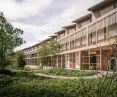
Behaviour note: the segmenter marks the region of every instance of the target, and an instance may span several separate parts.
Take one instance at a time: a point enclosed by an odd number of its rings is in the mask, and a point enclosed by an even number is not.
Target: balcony
[[[80,29],[79,29],[73,33],[72,33],[69,35],[59,40],[58,40],[61,44],[61,42],[65,44],[67,42],[69,42],[69,46],[70,44],[70,42],[74,41],[75,41],[73,45],[75,45],[73,46],[75,47],[70,49],[70,45],[69,48],[69,50],[77,49],[79,49],[79,48],[88,46],[95,45],[98,43],[101,43],[102,41],[104,42],[111,34],[111,38],[112,37],[117,35],[117,8],[113,10],[104,15],[91,23],[85,26]],[[77,39],[77,43],[76,41]]]

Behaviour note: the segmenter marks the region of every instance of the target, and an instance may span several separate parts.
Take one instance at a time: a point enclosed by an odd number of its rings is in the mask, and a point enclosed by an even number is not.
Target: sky
[[[72,21],[88,13],[87,9],[93,5],[97,3],[103,1],[101,0],[0,0],[0,12],[3,12],[8,21],[15,27],[17,27],[23,30],[24,32],[22,36],[21,36],[26,42],[26,44],[24,44],[17,48],[17,50],[25,48],[35,44],[36,43],[47,38],[52,35],[56,32],[62,29],[61,27],[71,24],[72,24]]]

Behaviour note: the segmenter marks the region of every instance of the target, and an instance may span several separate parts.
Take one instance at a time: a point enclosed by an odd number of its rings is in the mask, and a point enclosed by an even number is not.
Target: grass
[[[80,70],[72,70],[61,68],[50,68],[52,69],[42,70],[33,70],[33,72],[43,73],[46,74],[55,75],[60,76],[58,75],[63,76],[75,77],[88,76],[92,76],[97,74],[97,72],[96,71],[92,71]],[[30,71],[30,70],[29,69],[29,71]]]
[[[0,97],[117,97],[117,78],[116,76],[112,77],[101,78],[95,79],[84,79],[86,80],[82,79],[73,80],[63,79],[51,79],[47,78],[39,77],[34,76],[32,72],[29,72],[21,70],[22,71],[17,71],[16,74],[12,75],[13,76],[7,75],[0,75]]]

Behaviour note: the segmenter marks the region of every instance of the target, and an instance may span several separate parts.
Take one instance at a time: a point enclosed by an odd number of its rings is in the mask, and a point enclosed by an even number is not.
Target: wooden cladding
[[[95,32],[96,30],[96,23],[88,27],[88,32],[89,34]]]
[[[117,13],[114,13],[110,15],[104,19],[101,20],[97,22],[97,30],[103,29],[103,28],[113,24],[117,23]]]
[[[86,28],[82,29],[82,30],[77,32],[76,34],[75,32],[75,39],[77,39],[83,37],[87,35],[87,28]]]
[[[69,36],[61,40],[60,41],[61,46],[62,44],[62,49],[66,50],[70,49],[74,49],[80,47],[88,45],[95,45],[96,43],[100,43],[98,42],[107,38],[107,33],[110,32],[111,34],[114,33],[116,33],[112,35],[114,36],[116,34],[117,30],[116,31],[117,19],[117,11],[115,10],[116,12],[111,13],[104,17],[99,19],[95,22],[90,24],[83,28],[78,30],[79,31],[75,31],[73,34],[67,35]]]
[[[104,22],[104,19],[98,22],[97,23],[97,30],[103,29],[106,25],[105,26],[106,19]]]
[[[67,37],[65,38],[60,41],[59,40],[60,44],[65,44],[63,43],[69,42],[69,38]]]

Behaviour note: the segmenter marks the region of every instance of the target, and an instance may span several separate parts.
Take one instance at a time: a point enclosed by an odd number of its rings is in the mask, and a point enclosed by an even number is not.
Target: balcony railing
[[[101,17],[89,24],[76,31],[73,33],[71,33],[71,34],[64,37],[57,41],[62,41],[59,43],[63,42],[61,43],[64,44],[67,42],[69,42],[69,43],[74,40],[79,39],[83,37],[87,37],[81,41],[86,41],[85,47],[86,46],[95,45],[97,43],[101,42],[102,40],[104,41],[106,39],[104,35],[104,30],[101,32],[103,36],[103,37],[99,39],[97,37],[99,36],[96,36],[100,33],[98,31],[102,29],[108,28],[110,26],[114,24],[117,24],[117,8],[115,9],[114,9]],[[92,34],[90,33],[95,33],[95,40],[91,42],[89,42],[90,39],[89,34]],[[79,48],[83,46],[79,45]],[[91,37],[94,38],[94,36]],[[76,49],[76,47],[73,48]]]

